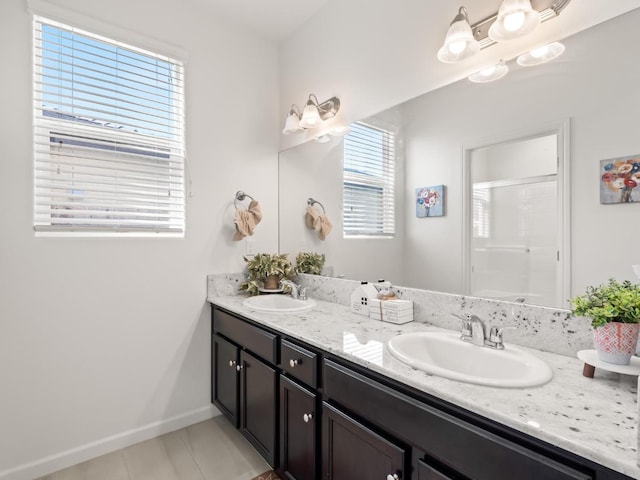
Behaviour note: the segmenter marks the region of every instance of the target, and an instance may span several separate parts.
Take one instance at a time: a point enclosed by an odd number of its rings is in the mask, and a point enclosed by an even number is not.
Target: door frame
[[[552,307],[563,308],[570,308],[569,299],[571,295],[571,258],[570,254],[571,240],[571,221],[570,144],[571,120],[566,119],[511,133],[469,142],[464,145],[462,155],[463,160],[462,171],[463,181],[462,202],[462,283],[465,295],[469,295],[471,291],[471,236],[473,231],[472,220],[473,222],[471,171],[471,157],[474,150],[485,148],[501,144],[517,142],[550,135],[557,135],[557,199],[558,244],[556,279],[556,297],[559,303]]]

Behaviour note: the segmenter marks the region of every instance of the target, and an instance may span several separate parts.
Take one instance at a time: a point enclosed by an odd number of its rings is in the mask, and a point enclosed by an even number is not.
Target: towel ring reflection
[[[234,205],[237,210],[238,208],[237,202],[239,201],[243,201],[247,198],[254,200],[253,197],[247,194],[243,191],[239,190],[238,192],[237,190],[234,200]]]
[[[316,205],[316,204],[320,206],[322,210],[322,213],[325,214],[326,212],[324,207],[322,203],[310,197],[309,197],[307,201],[307,205],[311,206]]]

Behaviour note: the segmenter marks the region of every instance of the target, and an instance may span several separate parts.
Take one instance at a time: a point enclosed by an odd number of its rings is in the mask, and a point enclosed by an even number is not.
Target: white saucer
[[[273,289],[271,289],[259,288],[259,291],[265,293],[279,293],[283,292],[283,288]]]
[[[633,375],[637,376],[640,375],[640,357],[632,356],[629,365],[618,365],[601,361],[599,358],[596,350],[582,350],[577,352],[577,357],[584,362],[594,367],[613,372],[629,375]]]

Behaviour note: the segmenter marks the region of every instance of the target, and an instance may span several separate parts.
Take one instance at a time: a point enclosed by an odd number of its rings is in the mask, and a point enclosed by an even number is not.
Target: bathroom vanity
[[[386,341],[398,334],[435,328],[422,323],[392,325],[355,315],[343,306],[319,300],[315,309],[295,314],[260,313],[243,308],[241,295],[209,297],[212,304],[212,401],[244,435],[284,479],[403,479],[436,480],[453,479],[492,480],[511,479],[606,480],[640,478],[640,470],[636,465],[635,439],[636,423],[635,402],[626,383],[619,385],[616,376],[595,382],[581,376],[579,360],[561,355],[532,350],[554,368],[554,378],[547,385],[526,389],[505,389],[460,383],[417,371],[393,358],[385,348]]]

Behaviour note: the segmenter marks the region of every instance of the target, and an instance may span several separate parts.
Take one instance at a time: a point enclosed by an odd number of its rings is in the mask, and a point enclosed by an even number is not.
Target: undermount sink
[[[292,313],[304,311],[314,308],[316,304],[314,300],[310,299],[304,300],[294,298],[288,295],[278,294],[270,294],[268,295],[261,295],[249,297],[243,301],[243,306],[252,310],[273,313]]]
[[[537,386],[548,382],[553,377],[553,371],[544,361],[529,353],[510,345],[501,350],[478,346],[461,340],[459,334],[444,332],[417,332],[395,336],[388,343],[388,348],[391,354],[402,362],[428,373],[459,381],[490,386],[516,388]]]

